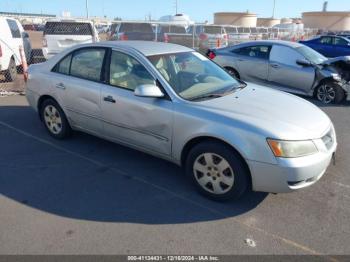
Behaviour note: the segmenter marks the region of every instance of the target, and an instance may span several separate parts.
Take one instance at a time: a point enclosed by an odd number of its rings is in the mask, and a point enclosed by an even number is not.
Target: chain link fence
[[[149,22],[127,22],[121,21],[113,23],[110,25],[96,25],[91,22],[65,21],[50,21],[44,26],[24,26],[26,31],[20,29],[20,24],[17,30],[12,23],[11,37],[7,38],[0,35],[0,96],[8,95],[24,92],[24,86],[23,63],[25,59],[28,65],[42,62],[65,49],[77,44],[102,41],[122,41],[137,40],[162,42],[180,44],[194,49],[205,54],[209,48],[218,48],[253,40],[261,40],[276,39],[291,41],[297,41],[310,38],[317,34],[317,30],[307,29],[297,31],[285,29],[256,27],[243,27],[200,24],[185,26],[167,23]]]

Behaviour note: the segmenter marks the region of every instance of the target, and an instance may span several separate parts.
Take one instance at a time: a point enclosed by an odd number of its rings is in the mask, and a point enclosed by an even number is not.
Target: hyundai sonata
[[[44,63],[30,66],[28,73],[27,96],[29,103],[38,113],[49,134],[58,139],[66,138],[73,130],[78,130],[149,153],[183,166],[186,172],[200,191],[213,199],[220,200],[239,197],[249,188],[258,191],[278,193],[289,192],[312,185],[322,177],[331,161],[337,146],[335,131],[329,117],[312,104],[296,96],[236,80],[227,72],[205,57],[191,49],[174,44],[134,41],[124,42],[108,42],[76,46],[63,52]]]

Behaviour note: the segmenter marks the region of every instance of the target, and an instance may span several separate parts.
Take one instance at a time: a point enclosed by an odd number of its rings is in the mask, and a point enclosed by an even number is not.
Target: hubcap
[[[47,127],[52,133],[57,135],[58,134],[62,131],[62,120],[58,110],[53,106],[51,105],[49,105],[45,107],[44,112],[44,117],[45,123]]]
[[[326,85],[321,85],[318,90],[317,95],[318,100],[324,102],[322,103],[328,104],[334,101],[335,99],[336,93],[333,87]]]
[[[232,169],[230,165],[227,160],[220,156],[216,154],[212,153],[204,153],[199,156],[194,162],[193,171],[195,177],[197,181],[202,188],[207,191],[218,195],[227,193],[234,185],[234,174]]]

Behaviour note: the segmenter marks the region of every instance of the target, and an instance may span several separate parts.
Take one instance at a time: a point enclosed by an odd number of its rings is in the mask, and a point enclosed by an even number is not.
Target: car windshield
[[[177,53],[157,55],[147,57],[150,61],[179,96],[187,100],[196,101],[212,99],[226,95],[236,90],[245,86],[245,85],[238,81],[220,67],[202,55],[196,52],[185,52],[183,53]]]
[[[88,23],[68,22],[47,22],[45,26],[44,35],[93,35],[91,25]]]
[[[317,65],[320,64],[324,63],[327,59],[326,57],[314,50],[306,46],[300,46],[302,47],[298,47],[297,49],[306,59],[312,63]]]

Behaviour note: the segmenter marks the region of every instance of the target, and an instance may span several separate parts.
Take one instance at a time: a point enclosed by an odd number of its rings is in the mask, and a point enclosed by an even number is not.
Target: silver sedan
[[[315,106],[308,102],[292,95],[239,81],[205,57],[189,48],[171,44],[148,42],[128,41],[130,42],[109,42],[76,46],[56,56],[45,63],[29,66],[26,96],[30,104],[38,113],[49,134],[61,140],[71,134],[72,130],[80,130],[105,139],[131,147],[173,162],[183,167],[201,193],[217,200],[237,198],[250,188],[256,191],[279,193],[292,191],[312,185],[322,177],[330,163],[337,146],[335,131],[329,118]]]

